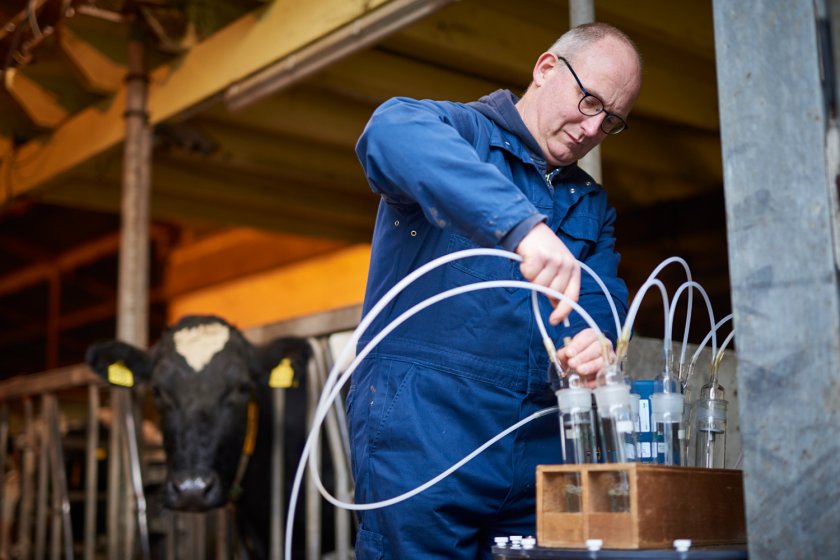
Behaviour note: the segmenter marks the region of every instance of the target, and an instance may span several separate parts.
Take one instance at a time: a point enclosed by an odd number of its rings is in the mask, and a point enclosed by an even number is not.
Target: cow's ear
[[[297,387],[305,374],[308,362],[312,355],[311,347],[305,339],[294,337],[280,337],[263,346],[256,349],[257,361],[256,381],[261,384],[267,384],[273,388],[286,388]]]
[[[108,340],[91,344],[86,353],[86,361],[93,371],[111,384],[124,387],[131,387],[138,383],[146,382],[151,377],[152,361],[149,353],[127,343],[115,340]]]

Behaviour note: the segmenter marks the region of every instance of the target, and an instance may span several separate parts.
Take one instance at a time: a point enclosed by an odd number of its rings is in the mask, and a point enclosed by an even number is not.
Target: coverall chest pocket
[[[450,267],[480,280],[523,280],[519,271],[519,262],[499,256],[479,256],[460,259],[450,263]],[[449,237],[448,248],[448,253],[469,249],[480,248],[477,244],[466,238],[452,232]],[[514,292],[516,288],[506,288],[510,292]]]
[[[579,260],[585,260],[593,251],[596,245],[599,235],[600,226],[598,221],[594,216],[582,215],[569,216],[560,224],[558,233],[562,240],[573,255]]]

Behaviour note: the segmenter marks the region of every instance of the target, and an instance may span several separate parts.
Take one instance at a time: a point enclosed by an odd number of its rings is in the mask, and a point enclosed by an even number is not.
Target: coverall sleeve
[[[594,248],[583,262],[599,275],[609,291],[619,316],[619,323],[623,325],[628,309],[628,291],[624,281],[617,275],[620,256],[615,249],[615,226],[616,212],[612,207],[606,207],[598,239]],[[610,306],[602,289],[587,271],[581,270],[581,288],[578,302],[592,317],[601,329],[606,337],[615,344],[618,335]],[[588,327],[578,313],[572,313],[570,317],[571,332],[576,333]]]
[[[448,102],[421,101],[405,98],[394,98],[380,106],[373,114],[357,144],[356,151],[373,191],[381,195],[387,203],[396,206],[418,204],[429,223],[439,227],[452,227],[462,235],[485,247],[494,247],[517,225],[539,213],[519,188],[493,165],[483,161],[466,136],[483,133],[478,124],[479,115],[462,105]]]

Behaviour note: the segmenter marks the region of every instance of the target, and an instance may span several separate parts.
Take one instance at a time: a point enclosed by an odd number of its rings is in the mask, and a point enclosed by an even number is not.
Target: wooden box
[[[733,470],[708,469],[627,463],[623,464],[543,465],[537,466],[537,542],[543,547],[584,548],[586,539],[602,539],[604,548],[626,549],[671,548],[675,539],[691,538],[693,546],[742,544],[746,542],[742,471]]]

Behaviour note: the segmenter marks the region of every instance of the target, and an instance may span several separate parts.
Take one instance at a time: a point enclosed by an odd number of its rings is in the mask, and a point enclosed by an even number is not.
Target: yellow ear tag
[[[269,381],[269,386],[272,388],[289,388],[293,386],[294,380],[294,371],[289,358],[283,358],[277,366],[271,370]]]
[[[128,369],[122,361],[117,361],[117,362],[110,364],[108,368],[108,380],[110,384],[125,387],[133,387],[134,383],[134,379],[131,370]]]

